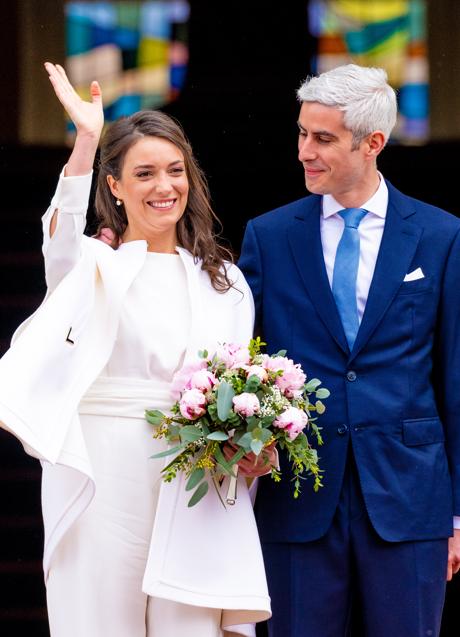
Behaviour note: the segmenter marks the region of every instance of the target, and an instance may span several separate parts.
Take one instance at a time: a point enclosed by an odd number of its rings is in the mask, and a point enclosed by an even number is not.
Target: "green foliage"
[[[225,441],[229,439],[229,435],[222,431],[215,431],[215,432],[208,434],[207,437],[208,440],[221,441]]]
[[[230,384],[225,381],[222,381],[219,386],[217,392],[217,410],[218,418],[222,421],[226,421],[232,407],[232,402],[235,392],[233,388]]]
[[[252,393],[256,393],[259,389],[261,385],[261,381],[259,377],[255,375],[251,375],[248,379],[244,386],[243,391],[245,392]]]
[[[165,417],[163,413],[157,410],[146,410],[145,413],[145,417],[147,421],[151,424],[155,426],[160,426],[163,422],[165,419]]]
[[[192,507],[196,505],[206,494],[208,492],[209,486],[207,482],[202,482],[198,487],[190,499],[188,503],[188,507]]]
[[[195,488],[202,480],[205,476],[205,471],[203,468],[200,468],[193,470],[186,484],[185,490],[189,491]]]
[[[258,354],[259,354],[262,347],[266,346],[266,343],[261,340],[259,336],[258,335],[255,339],[251,339],[248,347],[251,358],[252,358]]]
[[[319,379],[313,378],[305,385],[305,391],[309,393],[314,392],[322,382]]]
[[[185,443],[194,442],[198,440],[203,437],[203,432],[198,428],[194,425],[183,426],[180,430],[179,435],[182,442]]]

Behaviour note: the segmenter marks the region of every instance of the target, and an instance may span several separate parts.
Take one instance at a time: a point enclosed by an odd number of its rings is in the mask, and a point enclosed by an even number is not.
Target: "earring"
[[[119,199],[117,198],[115,203],[116,203],[117,206],[121,206],[123,202]]]

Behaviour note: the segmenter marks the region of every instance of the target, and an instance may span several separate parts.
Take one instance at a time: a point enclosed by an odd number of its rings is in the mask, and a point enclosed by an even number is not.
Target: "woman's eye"
[[[141,178],[149,176],[151,174],[147,171],[142,171],[144,172],[139,172],[136,176],[139,178]]]
[[[184,168],[175,168],[171,170],[172,174],[182,174],[184,172]]]

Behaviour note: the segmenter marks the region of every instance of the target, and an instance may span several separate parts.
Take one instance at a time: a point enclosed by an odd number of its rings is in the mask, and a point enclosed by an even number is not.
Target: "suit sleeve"
[[[446,442],[446,449],[452,481],[454,504],[454,516],[460,516],[460,229],[454,239],[447,261],[441,293],[440,318],[437,333],[437,344],[435,354],[434,379],[439,407],[445,430]]]
[[[241,254],[238,264],[244,275],[251,289],[254,300],[255,310],[255,331],[259,334],[262,324],[262,302],[263,274],[261,254],[258,238],[257,238],[253,222],[249,221],[247,225],[243,240]]]
[[[84,232],[92,178],[92,173],[81,176],[65,177],[62,170],[55,194],[48,209],[42,218],[43,234],[43,244],[42,249],[45,261],[45,275],[49,294],[57,285],[75,265],[80,257],[81,241]],[[56,210],[58,212],[57,225],[54,234],[50,237],[50,224]]]

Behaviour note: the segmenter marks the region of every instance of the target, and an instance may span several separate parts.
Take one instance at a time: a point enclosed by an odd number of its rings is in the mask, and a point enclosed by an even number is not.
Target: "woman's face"
[[[151,136],[145,136],[131,146],[126,154],[119,181],[110,176],[107,178],[112,194],[123,202],[128,221],[128,226],[123,237],[123,241],[130,241],[143,238],[149,242],[149,249],[159,251],[174,251],[177,242],[176,225],[184,213],[186,207],[189,189],[183,153],[171,142],[162,138]]]

